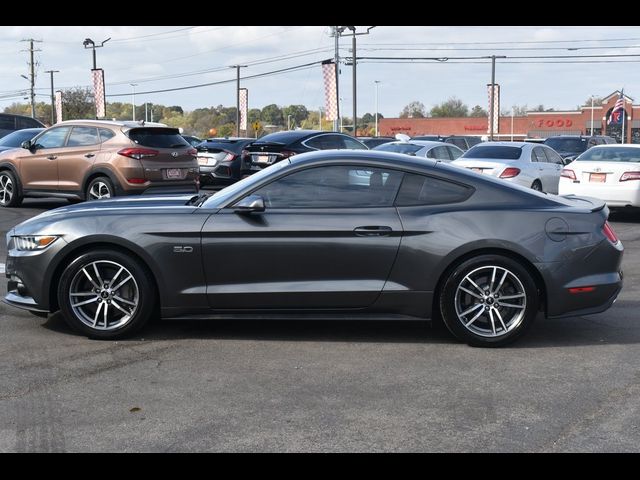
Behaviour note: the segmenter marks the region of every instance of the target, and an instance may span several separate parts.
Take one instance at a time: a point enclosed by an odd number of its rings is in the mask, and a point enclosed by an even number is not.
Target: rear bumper
[[[621,271],[611,275],[603,275],[601,280],[609,283],[603,283],[592,285],[596,288],[593,292],[571,293],[566,288],[564,296],[559,300],[563,306],[555,315],[548,314],[548,318],[562,318],[572,316],[578,316],[594,314],[603,312],[610,308],[616,300],[623,286],[623,273]]]
[[[609,207],[622,207],[629,206],[640,207],[640,184],[636,181],[623,182],[616,184],[609,184],[587,183],[583,182],[577,183],[569,179],[561,178],[559,185],[559,195],[574,194],[578,196],[589,196],[604,200]]]

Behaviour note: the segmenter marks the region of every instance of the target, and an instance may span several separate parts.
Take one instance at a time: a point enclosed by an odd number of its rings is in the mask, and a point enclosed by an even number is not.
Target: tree
[[[284,125],[282,110],[275,104],[271,104],[264,107],[261,112],[261,116],[262,120],[268,124],[281,126]]]
[[[469,107],[459,99],[455,97],[451,97],[446,101],[441,103],[433,107],[430,112],[432,117],[464,117],[468,116]]]
[[[418,101],[413,101],[406,105],[403,109],[400,114],[400,118],[423,118],[427,116],[426,109],[423,103]]]
[[[600,97],[588,97],[585,101],[583,105],[586,107],[591,107],[592,103],[591,104],[593,98],[593,106],[602,106],[604,100]],[[578,109],[580,108],[579,106]]]
[[[306,120],[309,115],[308,109],[303,105],[290,105],[283,108],[283,120],[288,119],[291,114],[291,128],[297,125],[301,125],[304,120]]]
[[[93,95],[89,88],[76,87],[62,91],[63,120],[84,119],[95,118],[95,107],[93,99]]]
[[[479,105],[475,105],[472,109],[469,116],[472,117],[488,117],[488,112]]]
[[[254,108],[255,109],[250,109],[248,112],[248,123],[252,125],[254,123],[261,120],[261,111],[260,109]]]

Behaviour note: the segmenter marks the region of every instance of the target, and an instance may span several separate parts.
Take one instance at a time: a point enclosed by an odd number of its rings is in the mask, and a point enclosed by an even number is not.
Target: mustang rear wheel
[[[519,263],[507,257],[496,255],[482,255],[463,262],[452,270],[443,285],[440,295],[440,308],[445,325],[457,338],[473,346],[501,346],[510,343],[524,333],[534,320],[538,312],[539,299],[535,283],[528,271]]]
[[[71,327],[92,338],[103,339],[114,339],[124,337],[135,332],[147,322],[153,311],[156,295],[149,275],[139,262],[128,255],[117,251],[99,250],[94,252],[83,254],[74,259],[62,274],[58,288],[58,301],[64,317]]]

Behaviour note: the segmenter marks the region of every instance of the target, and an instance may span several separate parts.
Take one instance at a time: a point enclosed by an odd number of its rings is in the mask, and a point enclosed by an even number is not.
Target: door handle
[[[358,236],[386,236],[390,235],[393,231],[392,227],[386,226],[362,226],[354,229],[355,234]]]
[[[85,154],[84,157],[89,158],[91,158],[95,156],[95,154],[91,153],[87,153],[89,154]]]
[[[49,160],[55,160],[57,157],[58,156],[50,155],[46,157]]]

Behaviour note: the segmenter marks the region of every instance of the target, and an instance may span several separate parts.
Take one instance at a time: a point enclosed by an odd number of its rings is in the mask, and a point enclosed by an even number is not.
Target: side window
[[[306,141],[305,144],[309,146],[320,150],[335,149],[344,149],[344,144],[341,136],[333,135],[325,134],[327,135],[320,135],[311,139]]]
[[[560,155],[558,154],[553,150],[549,148],[545,148],[543,149],[550,163],[558,164],[560,165],[564,165],[563,161]]]
[[[14,117],[7,115],[0,115],[0,129],[14,130],[15,128],[15,121]]]
[[[74,126],[69,137],[67,141],[67,147],[86,146],[95,145],[100,143],[97,128],[91,127],[84,127]]]
[[[342,137],[344,144],[345,148],[348,149],[355,149],[359,150],[368,149],[363,145],[358,141],[350,137],[346,136]]]
[[[114,137],[115,137],[115,133],[109,129],[103,128],[99,128],[100,142],[102,143]]]
[[[447,143],[450,143],[454,145],[463,150],[467,150],[467,146],[465,140],[460,138],[451,138],[446,140]]]
[[[542,163],[547,163],[548,161],[543,149],[540,147],[536,147],[533,149],[532,156],[532,161],[536,161]]]
[[[435,147],[428,151],[427,156],[429,158],[440,160],[451,160],[451,157],[449,155],[449,150],[444,146]]]
[[[46,131],[35,140],[35,142],[38,148],[59,148],[64,146],[67,135],[71,127],[58,127]]]
[[[267,208],[285,209],[292,208],[351,208],[374,207],[392,207],[404,173],[398,171],[373,168],[362,169],[355,166],[328,166],[313,168],[293,173],[277,180],[254,192],[263,196]]]
[[[455,160],[461,156],[464,152],[457,148],[451,147],[453,146],[448,146],[447,148],[453,161],[454,160]]]
[[[473,192],[473,188],[437,178],[413,174],[405,174],[405,176],[397,198],[395,204],[399,206],[434,205],[462,202],[469,198]]]
[[[41,125],[36,121],[31,118],[16,117],[16,128],[18,129],[35,128],[42,128],[42,125]]]

